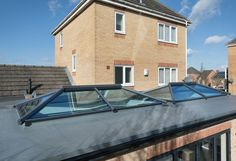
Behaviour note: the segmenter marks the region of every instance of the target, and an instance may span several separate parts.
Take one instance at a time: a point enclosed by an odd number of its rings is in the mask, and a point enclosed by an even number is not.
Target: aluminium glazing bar
[[[111,105],[107,100],[99,91],[97,88],[94,88],[94,89],[97,93],[102,99],[111,109],[111,111],[115,113],[119,111]]]

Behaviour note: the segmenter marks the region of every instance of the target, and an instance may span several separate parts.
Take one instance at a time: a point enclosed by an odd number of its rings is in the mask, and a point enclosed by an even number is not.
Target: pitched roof
[[[129,4],[125,2],[129,2],[131,3],[139,6],[144,7],[160,12],[164,14],[168,14],[168,15],[187,20],[187,18],[183,16],[169,8],[160,3],[158,0],[142,0],[142,3],[140,3],[140,0],[113,0],[121,3],[126,3],[128,6]]]
[[[66,16],[52,32],[53,36],[57,33],[64,27],[68,24],[82,12],[84,8],[85,8],[95,1],[99,1],[99,2],[117,6],[119,7],[128,8],[129,10],[133,10],[139,12],[141,12],[145,14],[150,15],[178,23],[186,25],[189,25],[191,22],[185,17],[176,12],[160,3],[158,0],[142,0],[142,3],[140,3],[140,0],[81,0],[79,4]]]
[[[236,46],[236,38],[227,43],[228,48],[230,46]]]
[[[205,79],[210,75],[208,74],[212,74],[210,73],[214,71],[215,70],[203,70],[201,74],[201,78]]]
[[[187,69],[187,73],[190,74],[200,74],[200,71],[199,71],[193,67],[190,67]]]
[[[225,72],[223,70],[222,72],[218,72],[213,78],[214,79],[224,79],[225,77]]]

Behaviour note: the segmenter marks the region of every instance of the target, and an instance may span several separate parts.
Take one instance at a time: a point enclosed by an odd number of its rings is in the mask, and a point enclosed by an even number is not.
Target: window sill
[[[122,35],[126,35],[126,33],[125,32],[115,31],[115,34]]]
[[[179,44],[170,42],[162,41],[158,40],[158,44],[161,46],[175,47],[178,47],[178,45]]]

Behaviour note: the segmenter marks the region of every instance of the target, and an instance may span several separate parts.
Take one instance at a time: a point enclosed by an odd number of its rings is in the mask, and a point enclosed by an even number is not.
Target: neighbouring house
[[[220,89],[225,88],[225,72],[224,71],[220,71],[216,73],[212,78],[212,87],[214,87]]]
[[[83,0],[72,10],[52,32],[55,39],[55,64],[58,66],[66,66],[69,70],[75,85],[96,84],[103,84],[114,83],[133,88],[137,90],[144,90],[167,84],[170,82],[182,81],[187,74],[186,66],[187,50],[187,26],[191,23],[186,18],[163,5],[159,1],[143,0]]]
[[[198,82],[204,85],[211,86],[212,86],[213,82],[212,78],[216,75],[217,71],[213,70],[203,70],[200,75],[198,79]]]
[[[236,81],[235,83],[236,77],[236,38],[234,39],[227,44],[228,50],[228,76],[229,80],[231,83],[229,85],[229,92],[234,95],[236,94]]]
[[[188,77],[190,77],[193,82],[198,82],[198,79],[201,73],[201,72],[196,69],[193,67],[189,67],[187,70]]]

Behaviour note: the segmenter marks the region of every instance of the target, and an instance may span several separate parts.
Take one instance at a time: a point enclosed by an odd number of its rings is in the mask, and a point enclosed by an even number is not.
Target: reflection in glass
[[[142,105],[160,104],[160,102],[151,98],[128,91],[123,89],[114,89],[112,90],[100,90],[100,91],[102,94],[108,101],[112,106],[120,108],[131,107],[135,106]]]
[[[193,88],[194,88],[194,89],[208,97],[214,96],[218,96],[222,95],[222,93],[214,89],[203,87],[205,86],[197,85],[188,85]]]
[[[184,86],[172,86],[172,90],[174,97],[176,101],[185,100],[195,99],[198,98],[202,98],[202,96],[193,91],[188,88]]]
[[[158,159],[154,159],[151,161],[173,161],[173,156],[171,155],[169,155]]]
[[[85,113],[97,111],[102,111],[107,110],[109,109],[107,105],[99,96],[96,92],[97,91],[80,91],[76,92],[65,92],[60,95],[52,101],[34,116],[34,118],[39,118],[48,116],[61,115],[66,114],[81,113]]]
[[[177,152],[177,161],[195,161],[195,145],[191,144],[192,145],[189,145],[186,147],[182,149]]]
[[[171,100],[172,98],[171,99],[171,94],[169,90],[169,87],[165,87],[161,88],[157,89],[159,90],[154,90],[146,92],[146,94],[151,96],[155,98],[158,98],[166,100]]]
[[[214,161],[213,158],[213,151],[214,153],[213,148],[213,139],[207,139],[209,140],[202,141],[200,145],[200,149],[199,153],[200,151],[200,155],[199,158],[200,156],[200,161]]]
[[[123,67],[115,67],[115,84],[123,84]]]

